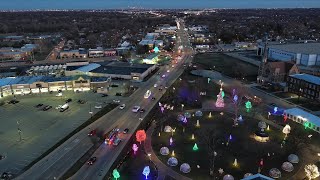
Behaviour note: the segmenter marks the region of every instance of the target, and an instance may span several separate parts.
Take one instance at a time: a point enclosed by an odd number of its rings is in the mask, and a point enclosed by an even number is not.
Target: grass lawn
[[[286,98],[297,97],[297,95],[292,93],[285,92],[282,92],[278,93],[274,93],[274,95],[279,97],[282,98]]]
[[[282,149],[280,143],[282,142],[284,135],[279,131],[269,130],[270,142],[262,143],[256,141],[251,137],[258,128],[257,126],[258,121],[248,117],[244,117],[245,121],[236,128],[232,127],[233,122],[231,114],[224,113],[223,116],[218,113],[212,113],[213,117],[208,119],[208,113],[206,113],[204,117],[200,118],[200,128],[195,127],[196,121],[195,117],[191,118],[185,126],[185,132],[183,132],[183,126],[176,119],[176,114],[168,117],[168,121],[163,123],[163,127],[169,125],[174,128],[177,128],[173,138],[174,142],[172,147],[169,144],[169,138],[171,137],[171,133],[162,132],[160,138],[157,133],[160,132],[161,126],[157,128],[152,137],[153,147],[154,151],[158,152],[158,156],[165,164],[169,156],[162,156],[159,152],[160,148],[164,146],[168,147],[170,151],[175,150],[175,157],[179,160],[179,165],[173,169],[180,173],[179,168],[182,163],[189,163],[191,167],[191,172],[187,176],[196,180],[203,180],[210,179],[209,172],[209,166],[207,146],[207,142],[204,140],[207,135],[206,131],[212,131],[216,140],[216,146],[215,150],[218,154],[215,161],[215,175],[219,177],[220,176],[217,172],[218,168],[223,168],[224,172],[233,175],[237,179],[241,179],[246,172],[256,173],[258,169],[258,164],[262,157],[265,164],[261,174],[267,174],[270,169],[274,167],[280,169],[282,163],[286,160],[288,155],[295,152],[297,148],[293,141],[288,141]],[[287,178],[293,175],[294,171],[290,173],[283,173],[283,177]],[[198,144],[199,150],[197,151],[193,151],[194,142]],[[232,166],[235,159],[237,159],[239,165],[236,167]],[[228,146],[226,144],[231,133],[232,137]],[[195,140],[190,139],[193,133],[195,136]],[[201,168],[196,168],[198,164]]]
[[[258,67],[255,66],[244,62],[242,61],[226,55],[217,53],[205,53],[203,54],[197,54],[194,59],[194,62],[199,65],[202,65],[204,69],[211,69],[220,72],[225,75],[238,79],[246,78],[245,79],[245,80],[250,81],[256,81],[258,71]]]

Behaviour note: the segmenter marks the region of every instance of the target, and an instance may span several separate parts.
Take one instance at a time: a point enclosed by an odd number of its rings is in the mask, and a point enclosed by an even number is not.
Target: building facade
[[[292,75],[288,76],[287,84],[288,88],[288,92],[294,93],[300,96],[310,99],[316,100],[320,100],[320,95],[319,97],[320,91],[320,77],[315,76],[307,74],[294,74],[296,75]]]

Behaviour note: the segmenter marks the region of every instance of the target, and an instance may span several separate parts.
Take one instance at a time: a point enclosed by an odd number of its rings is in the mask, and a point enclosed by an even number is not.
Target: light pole
[[[183,111],[184,105],[185,104],[181,104],[181,111]]]
[[[20,128],[20,124],[18,120],[17,123],[18,128],[17,128],[19,136],[19,141],[22,141],[22,132]]]
[[[93,113],[91,107],[91,102],[90,104],[90,108],[89,113],[91,116],[92,119]]]
[[[146,154],[148,155],[150,162],[151,160],[151,153]]]
[[[298,101],[300,104],[300,98],[302,91],[302,90],[303,89],[299,88]]]

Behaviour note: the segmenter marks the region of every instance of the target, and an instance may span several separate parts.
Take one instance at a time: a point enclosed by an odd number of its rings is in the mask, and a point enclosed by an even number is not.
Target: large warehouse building
[[[287,44],[277,44],[269,43],[267,47],[268,49],[268,59],[274,60],[285,61],[294,61],[297,65],[312,66],[320,66],[320,43],[309,43]],[[257,54],[261,56],[264,51],[264,44],[260,44],[258,47]]]

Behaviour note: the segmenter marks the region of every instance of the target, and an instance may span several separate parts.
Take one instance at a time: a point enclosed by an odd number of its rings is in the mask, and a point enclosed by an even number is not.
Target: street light
[[[148,155],[150,162],[151,160],[151,153],[146,154]]]

